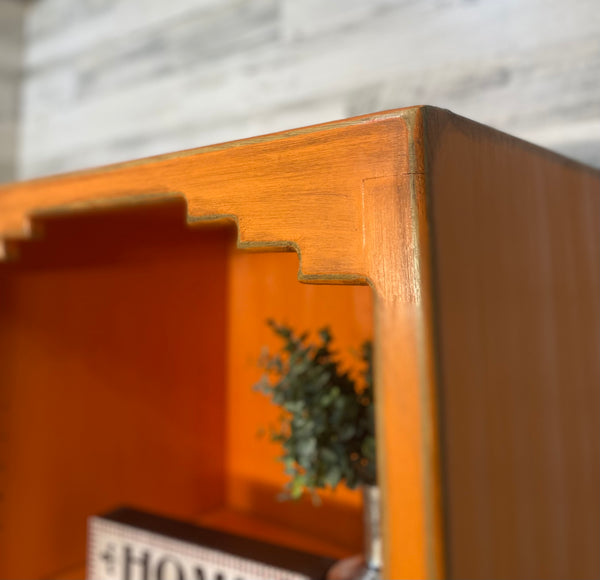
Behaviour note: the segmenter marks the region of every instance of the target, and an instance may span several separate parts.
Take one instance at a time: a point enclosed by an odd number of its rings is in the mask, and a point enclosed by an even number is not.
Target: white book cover
[[[88,531],[87,580],[317,580],[324,577],[327,570],[334,562],[330,559],[210,529],[128,508],[122,508],[109,514],[89,518]]]

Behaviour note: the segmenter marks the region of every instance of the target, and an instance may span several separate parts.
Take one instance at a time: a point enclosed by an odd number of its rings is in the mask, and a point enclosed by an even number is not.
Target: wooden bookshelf
[[[255,433],[277,413],[251,386],[261,372],[255,364],[263,344],[275,344],[263,321],[271,315],[303,328],[332,324],[343,353],[371,335],[375,340],[378,470],[383,493],[385,578],[591,578],[600,575],[600,374],[600,174],[592,169],[439,109],[414,107],[0,188],[0,230],[4,259],[0,267],[0,383],[2,403],[0,538],[0,576],[16,578],[77,577],[85,556],[85,517],[126,503],[265,539],[278,537],[288,545],[340,556],[360,550],[360,500],[356,492],[326,493],[322,507],[278,503],[275,497],[285,478],[274,460],[278,450]]]

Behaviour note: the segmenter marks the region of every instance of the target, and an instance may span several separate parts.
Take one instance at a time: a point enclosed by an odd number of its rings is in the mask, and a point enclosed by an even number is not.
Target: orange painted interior
[[[263,344],[277,345],[263,321],[271,316],[303,328],[316,328],[329,322],[339,339],[340,351],[357,345],[372,333],[371,290],[363,286],[308,286],[297,282],[298,259],[295,253],[263,254],[237,251],[234,226],[187,227],[184,203],[176,201],[147,207],[49,218],[35,225],[44,229],[44,240],[18,243],[19,261],[0,265],[0,384],[10,387],[2,391],[2,444],[5,461],[0,538],[0,576],[15,578],[52,577],[82,563],[85,557],[85,517],[124,503],[260,537],[339,556],[361,549],[360,501],[356,492],[325,494],[323,505],[281,503],[275,498],[285,479],[274,458],[279,451],[256,432],[278,414],[268,400],[250,389],[260,374],[256,362]]]
[[[372,335],[373,315],[371,290],[365,286],[330,286],[301,284],[297,282],[298,259],[295,253],[249,253],[233,250],[230,255],[229,266],[228,374],[227,467],[229,473],[227,495],[228,503],[237,510],[257,510],[270,520],[282,523],[294,522],[294,528],[318,537],[333,538],[342,546],[358,549],[361,544],[360,501],[359,494],[341,487],[334,493],[325,494],[335,512],[335,518],[320,518],[323,508],[313,506],[308,498],[301,502],[283,502],[274,501],[286,480],[281,465],[276,459],[280,454],[279,447],[258,436],[259,428],[275,424],[280,411],[265,396],[248,388],[260,378],[261,370],[257,365],[263,346],[268,345],[272,352],[283,344],[264,323],[270,317],[292,325],[295,329],[315,331],[329,323],[336,340],[336,347],[347,365],[357,364],[356,354],[362,342]]]
[[[431,259],[423,242],[425,220],[417,219],[425,196],[424,175],[423,107],[389,111],[287,132],[155,157],[88,171],[0,187],[0,259],[17,255],[22,240],[36,236],[39,216],[118,206],[142,206],[155,199],[184,199],[189,221],[233,218],[238,224],[238,243],[245,248],[269,250],[298,248],[302,254],[300,279],[309,283],[371,284],[378,306],[379,318],[390,315],[395,323],[385,324],[386,334],[381,335],[382,320],[375,320],[378,435],[378,474],[382,492],[382,529],[385,577],[444,577],[442,514],[434,487],[440,483],[433,382],[429,371],[434,344],[423,339],[430,324],[426,313],[431,294],[426,272]],[[407,365],[398,365],[396,353],[406,351],[405,338],[420,356],[405,358]],[[320,520],[337,521],[336,529],[348,529],[347,520],[336,516]],[[403,316],[403,303],[411,304],[413,316]],[[409,404],[398,417],[397,403]]]
[[[271,315],[307,328],[331,321],[342,344],[358,345],[374,326],[379,485],[382,493],[383,576],[387,578],[600,577],[598,489],[600,485],[598,379],[598,204],[600,173],[440,109],[416,106],[91,170],[0,187],[0,261],[20,256],[18,263],[0,266],[0,460],[0,525],[0,574],[9,577],[81,578],[79,571],[56,574],[82,558],[84,516],[126,499],[170,514],[189,514],[208,524],[337,556],[359,548],[359,498],[349,492],[327,497],[319,513],[309,504],[278,504],[274,497],[284,479],[273,460],[278,451],[253,435],[274,417],[274,408],[249,389],[260,374],[255,366],[262,343],[275,344],[262,320]],[[303,282],[371,283],[376,307],[373,324],[368,287],[311,287],[297,284],[295,254],[244,254],[235,250],[235,231],[225,220],[237,221],[239,245],[251,250],[300,249]],[[89,216],[76,213],[110,206],[131,208]],[[183,227],[186,221],[223,220],[199,229]],[[173,200],[150,208],[149,201]]]

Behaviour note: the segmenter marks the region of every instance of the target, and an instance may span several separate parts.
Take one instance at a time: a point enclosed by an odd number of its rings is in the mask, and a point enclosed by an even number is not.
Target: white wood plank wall
[[[590,0],[37,0],[29,5],[26,22],[25,77],[21,110],[20,177],[30,177],[181,149],[390,108],[419,104],[434,104],[545,145],[600,167],[600,1]]]
[[[23,32],[23,21],[25,9],[25,3],[14,0],[0,0],[0,182],[9,181],[15,178],[17,162],[16,158],[17,148],[19,105],[21,83]]]

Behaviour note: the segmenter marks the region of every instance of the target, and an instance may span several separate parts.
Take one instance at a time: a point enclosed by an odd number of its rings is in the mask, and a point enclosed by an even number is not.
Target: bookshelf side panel
[[[449,576],[456,578],[588,578],[600,576],[600,437],[600,173],[503,134],[443,111],[427,110],[426,117],[428,156],[428,183],[433,238],[443,436]]]

